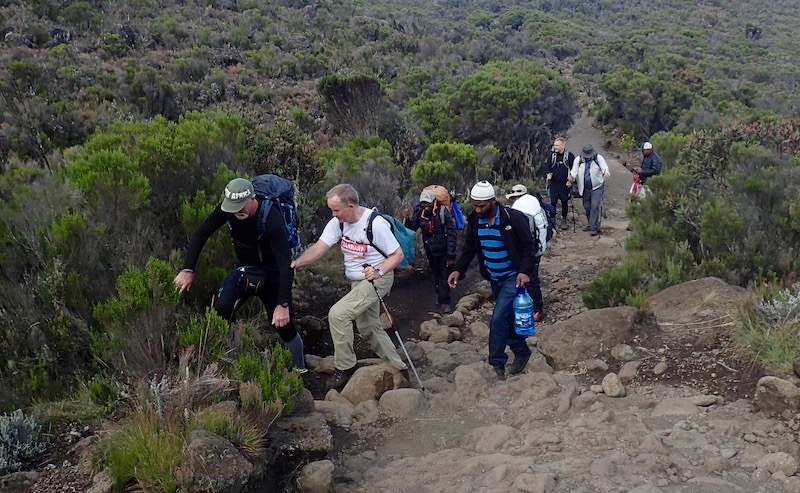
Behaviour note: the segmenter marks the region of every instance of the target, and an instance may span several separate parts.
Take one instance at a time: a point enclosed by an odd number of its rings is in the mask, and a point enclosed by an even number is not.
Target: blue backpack
[[[464,230],[465,225],[463,212],[457,203],[454,199],[450,201],[453,215],[456,225],[457,230]]]
[[[538,193],[533,194],[537,199],[541,207],[545,212],[547,220],[547,228],[546,241],[550,241],[553,236],[556,223],[556,210],[555,206],[549,203],[543,201],[542,196]]]
[[[254,192],[260,203],[258,220],[260,237],[266,234],[266,226],[268,214],[273,205],[277,206],[283,217],[292,257],[296,256],[301,251],[301,242],[299,234],[299,220],[297,214],[292,182],[284,178],[271,174],[265,174],[254,177],[252,181]]]
[[[396,267],[401,268],[407,266],[415,255],[415,237],[414,232],[404,226],[403,222],[389,214],[381,213],[374,209],[371,212],[366,231],[366,235],[369,246],[370,245],[385,258],[389,256],[373,243],[374,236],[373,231],[373,221],[379,216],[383,217],[389,224],[391,231],[399,243],[404,255],[404,260]],[[340,221],[339,225],[342,232],[344,228],[344,224]]]

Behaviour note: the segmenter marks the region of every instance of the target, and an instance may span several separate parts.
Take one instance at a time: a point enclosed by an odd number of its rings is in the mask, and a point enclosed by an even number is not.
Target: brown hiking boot
[[[331,377],[327,380],[326,384],[327,388],[336,390],[340,389],[346,385],[346,384],[358,368],[359,367],[358,363],[351,368],[347,370],[343,370],[335,369],[335,370]]]

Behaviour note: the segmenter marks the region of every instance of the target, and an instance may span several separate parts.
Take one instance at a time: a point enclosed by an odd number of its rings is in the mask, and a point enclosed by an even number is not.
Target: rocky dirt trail
[[[531,347],[541,349],[549,338],[551,346],[560,332],[600,337],[625,332],[627,345],[606,348],[598,359],[593,354],[575,354],[574,364],[556,364],[557,372],[537,350],[524,373],[500,383],[486,364],[488,326],[492,305],[485,297],[486,286],[476,281],[472,294],[462,299],[460,313],[423,324],[419,340],[410,340],[407,345],[425,383],[424,399],[408,394],[352,406],[335,393],[316,403],[339,437],[348,437],[334,453],[333,492],[454,492],[525,492],[536,493],[585,492],[800,492],[798,470],[800,416],[790,413],[778,420],[754,411],[752,398],[757,376],[736,360],[727,337],[724,307],[745,293],[711,278],[673,287],[651,298],[657,324],[634,324],[632,307],[587,311],[579,298],[589,282],[604,269],[621,261],[628,224],[625,213],[632,176],[612,151],[602,151],[605,139],[586,116],[578,120],[568,136],[568,148],[576,151],[589,142],[605,156],[613,173],[606,190],[606,213],[600,238],[580,230],[585,223],[580,203],[575,203],[577,230],[559,231],[542,262],[541,275],[547,306],[547,319],[528,340]],[[581,353],[584,340],[566,341]],[[402,304],[394,295],[391,303]]]

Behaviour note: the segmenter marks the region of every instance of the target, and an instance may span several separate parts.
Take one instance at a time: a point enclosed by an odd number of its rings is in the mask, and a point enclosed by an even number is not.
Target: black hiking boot
[[[326,384],[327,388],[332,389],[338,390],[345,386],[351,377],[360,366],[357,364],[347,370],[343,370],[335,369],[335,370],[331,377],[327,380]]]
[[[531,356],[531,354],[524,357],[516,357],[510,367],[509,372],[513,375],[519,374],[523,371],[527,364]]]
[[[497,376],[500,381],[504,381],[506,379],[506,375],[505,368],[503,367],[494,367]]]

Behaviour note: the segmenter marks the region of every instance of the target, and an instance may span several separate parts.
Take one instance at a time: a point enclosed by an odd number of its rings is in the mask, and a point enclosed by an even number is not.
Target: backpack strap
[[[366,235],[368,243],[371,246],[379,253],[386,258],[389,256],[384,252],[376,245],[374,244],[373,223],[376,217],[381,216],[381,215],[376,209],[372,209],[370,215],[366,229]],[[387,223],[389,223],[390,230],[394,235],[394,226],[391,222],[387,220]],[[344,224],[340,219],[339,223],[340,231],[343,233]]]
[[[258,227],[259,233],[257,243],[258,247],[259,260],[263,266],[264,257],[261,245],[261,239],[265,236],[267,228],[267,218],[272,206],[272,200],[265,197],[260,201],[258,215]]]
[[[381,215],[376,209],[372,209],[368,223],[366,229],[366,235],[369,245],[373,247],[376,251],[386,258],[389,256],[379,248],[373,241],[374,237],[373,230],[373,223],[375,219]],[[389,224],[390,230],[394,235],[394,226],[391,221],[386,220]]]

